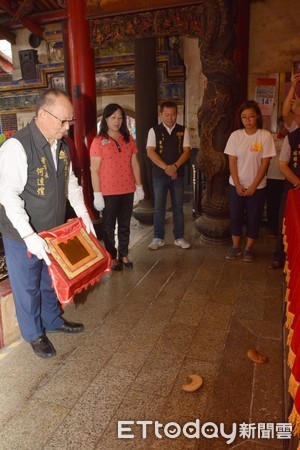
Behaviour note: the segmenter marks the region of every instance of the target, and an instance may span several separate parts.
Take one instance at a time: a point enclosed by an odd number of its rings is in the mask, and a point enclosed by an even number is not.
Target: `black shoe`
[[[47,330],[47,332],[55,332],[74,333],[78,333],[83,331],[84,329],[84,325],[81,323],[67,322],[69,321],[64,320],[64,322],[62,326],[58,328],[51,330]]]
[[[133,263],[130,261],[129,260],[126,262],[122,261],[124,260],[122,259],[126,257],[120,257],[119,255],[119,262],[120,264],[125,266],[127,268],[133,268]]]
[[[122,271],[123,265],[115,259],[111,260],[113,261],[117,261],[111,264],[111,269],[115,271]]]
[[[56,351],[52,344],[49,340],[44,334],[36,339],[30,342],[30,344],[33,350],[37,356],[44,358],[49,358],[56,355]]]
[[[270,262],[267,267],[270,269],[275,270],[276,270],[280,269],[284,267],[284,263],[283,263],[279,261],[273,260],[275,261]]]

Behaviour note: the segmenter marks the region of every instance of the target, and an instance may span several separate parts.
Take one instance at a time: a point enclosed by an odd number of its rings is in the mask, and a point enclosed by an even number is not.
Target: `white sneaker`
[[[158,238],[154,238],[150,244],[148,246],[149,249],[154,250],[155,250],[159,248],[164,246],[164,242],[163,240]]]
[[[181,239],[178,239],[174,241],[174,245],[178,246],[184,249],[187,249],[191,247],[191,244],[183,238],[179,238]]]

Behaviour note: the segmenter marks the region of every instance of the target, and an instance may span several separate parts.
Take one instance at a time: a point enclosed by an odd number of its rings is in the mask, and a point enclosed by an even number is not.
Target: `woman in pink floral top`
[[[94,195],[94,206],[96,210],[103,211],[103,239],[105,247],[112,257],[111,267],[115,270],[121,270],[124,264],[126,268],[132,268],[133,264],[128,258],[128,251],[130,232],[130,223],[133,207],[133,201],[138,202],[144,198],[144,194],[141,179],[139,163],[137,157],[138,150],[135,142],[129,132],[126,122],[126,115],[124,110],[119,104],[109,104],[104,109],[98,136],[94,138],[90,149],[91,165],[91,176]],[[115,246],[115,229],[118,223],[118,250]]]

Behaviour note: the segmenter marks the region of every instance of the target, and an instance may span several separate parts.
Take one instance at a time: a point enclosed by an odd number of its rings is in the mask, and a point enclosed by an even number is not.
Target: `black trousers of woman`
[[[284,180],[272,179],[267,179],[267,206],[266,206],[268,226],[271,233],[277,236],[279,223],[279,213],[282,196],[284,184]]]
[[[112,259],[117,259],[117,254],[121,257],[126,257],[128,254],[128,250],[130,234],[130,224],[133,208],[133,201],[134,193],[127,193],[129,194],[112,195],[104,196],[105,206],[102,214],[103,222],[103,239],[106,250],[111,254]],[[118,224],[118,252],[115,244],[115,232],[116,224]]]

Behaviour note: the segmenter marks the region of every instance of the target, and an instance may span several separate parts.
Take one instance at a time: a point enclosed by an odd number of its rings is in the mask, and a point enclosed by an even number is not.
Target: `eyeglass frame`
[[[67,119],[63,120],[58,117],[49,111],[43,108],[43,110],[61,122],[61,128],[63,128],[67,123],[70,126],[74,125],[76,121],[76,118],[71,119]]]
[[[256,115],[246,116],[242,116],[241,114],[241,120],[247,120],[247,121],[256,119],[258,116]]]

